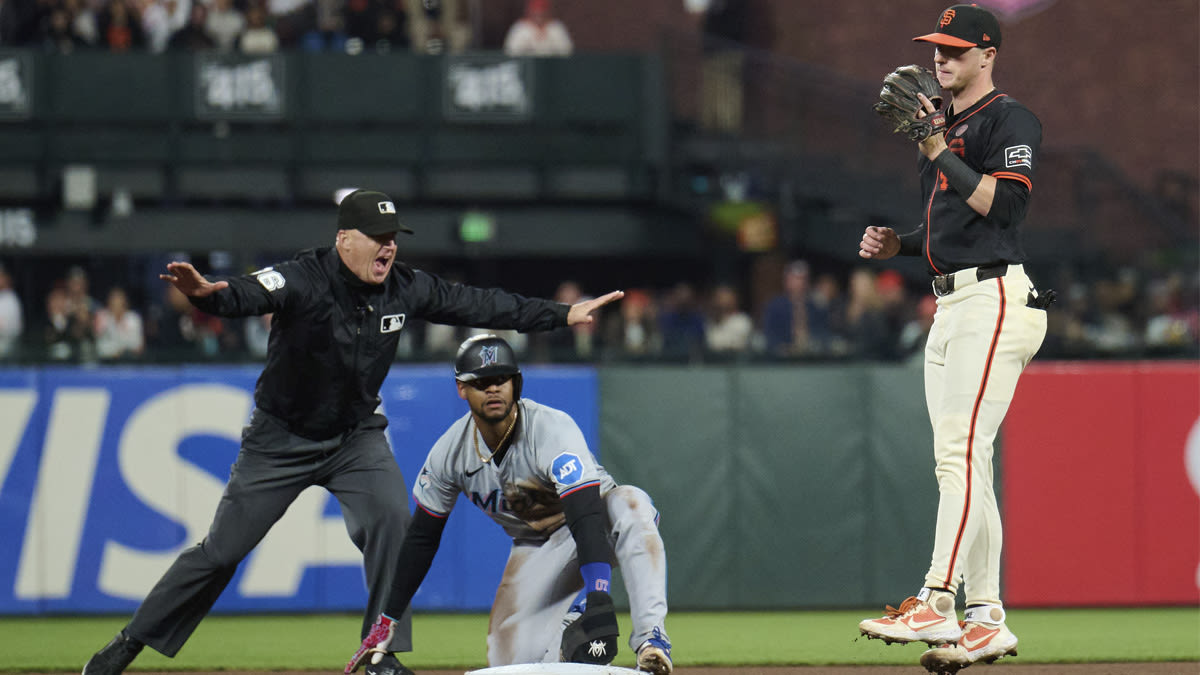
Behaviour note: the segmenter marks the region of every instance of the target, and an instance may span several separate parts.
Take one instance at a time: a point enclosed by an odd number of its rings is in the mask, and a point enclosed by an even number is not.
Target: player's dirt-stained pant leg
[[[653,635],[656,628],[665,635],[665,620],[667,613],[667,566],[665,550],[657,525],[659,515],[650,497],[641,489],[631,485],[623,485],[614,488],[604,497],[610,525],[609,539],[629,597],[632,626],[629,644],[634,651]]]
[[[564,525],[554,532],[544,544],[520,544],[514,543],[495,597],[490,617],[487,639],[488,665],[492,667],[521,663],[558,662],[563,625],[562,620],[583,585],[576,558],[575,544],[568,527]]]
[[[1019,266],[1013,266],[1007,276],[971,285],[938,300],[938,309],[926,349],[926,398],[934,434],[936,470],[940,494],[934,550],[925,585],[955,590],[966,575],[968,602],[999,604],[999,557],[1003,538],[993,485],[993,442],[1010,402],[1020,374],[1037,350],[1045,334],[1045,312],[1025,306],[1031,285]]]
[[[347,435],[340,448],[325,459],[314,477],[314,482],[329,490],[339,501],[349,537],[363,555],[364,571],[368,589],[368,601],[364,616],[361,637],[366,637],[371,625],[382,611],[385,597],[398,571],[395,562],[398,558],[410,518],[407,493],[403,476],[385,434],[387,419],[377,414],[366,419]],[[411,651],[411,607],[399,617],[388,650],[398,652]]]
[[[513,545],[493,604],[488,631],[488,665],[495,666],[523,663],[559,661],[563,619],[582,588],[575,543],[568,527],[563,526],[553,533],[544,545]],[[604,497],[609,525],[609,542],[613,549],[612,563],[620,567],[629,597],[633,626],[629,644],[635,650],[657,630],[663,631],[667,611],[665,550],[657,528],[658,515],[648,494],[633,486],[617,486]]]

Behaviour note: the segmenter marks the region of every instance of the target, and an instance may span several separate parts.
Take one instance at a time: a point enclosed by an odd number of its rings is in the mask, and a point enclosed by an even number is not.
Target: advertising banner
[[[238,451],[241,431],[253,406],[253,389],[260,368],[190,366],[178,368],[59,368],[0,370],[0,614],[131,612],[181,550],[203,539]],[[356,611],[367,601],[360,554],[350,541],[335,497],[317,486],[304,491],[240,567],[214,611]],[[432,568],[413,604],[418,609],[477,610],[489,608],[508,553],[509,539],[467,499],[460,498]],[[395,488],[408,493],[427,452],[444,430],[467,410],[455,389],[450,366],[395,366],[381,391],[389,438],[407,484]],[[524,395],[567,412],[574,417],[594,451],[597,434],[596,378],[593,369],[527,367]]]
[[[1162,363],[1071,363],[1034,365],[1023,375],[1003,431],[1004,582],[1006,602],[1021,606],[1194,605],[1200,601],[1200,366],[1195,362]]]

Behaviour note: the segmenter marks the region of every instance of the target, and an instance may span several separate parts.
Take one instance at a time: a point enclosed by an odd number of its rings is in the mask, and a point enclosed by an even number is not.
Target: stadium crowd
[[[758,360],[920,362],[924,341],[937,305],[927,285],[915,283],[888,269],[822,267],[794,259],[763,289],[749,289],[747,284],[678,282],[661,288],[626,288],[626,298],[593,325],[533,335],[505,334],[524,359],[534,362],[616,362],[625,361],[718,362]],[[20,288],[0,261],[0,362],[237,362],[263,359],[271,317],[229,321],[202,313],[169,284],[125,282],[94,289],[84,265],[67,266],[46,288]],[[1051,307],[1049,332],[1038,358],[1197,357],[1200,353],[1200,276],[1176,271],[1157,273],[1125,268],[1097,278],[1061,272],[1045,286],[1055,288],[1060,300]],[[472,330],[414,322],[406,328],[396,356],[399,361],[444,360]],[[554,299],[574,304],[590,294],[578,282],[561,282]]]

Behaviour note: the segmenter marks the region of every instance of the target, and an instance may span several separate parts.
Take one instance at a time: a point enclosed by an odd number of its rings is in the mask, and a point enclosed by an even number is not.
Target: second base
[[[638,671],[622,667],[569,663],[538,663],[534,664],[519,664],[487,668],[478,670],[468,671],[466,675],[647,675]]]

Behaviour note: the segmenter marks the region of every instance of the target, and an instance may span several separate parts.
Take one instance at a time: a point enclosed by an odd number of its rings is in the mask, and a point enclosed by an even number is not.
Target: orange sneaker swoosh
[[[919,621],[917,617],[914,616],[902,621],[910,628],[915,631],[918,631],[946,620],[944,617],[938,616],[931,620],[925,621]]]
[[[964,635],[961,639],[961,645],[968,650],[972,650],[985,645],[1000,632],[1000,628],[986,630],[986,635],[977,639],[972,639]]]

